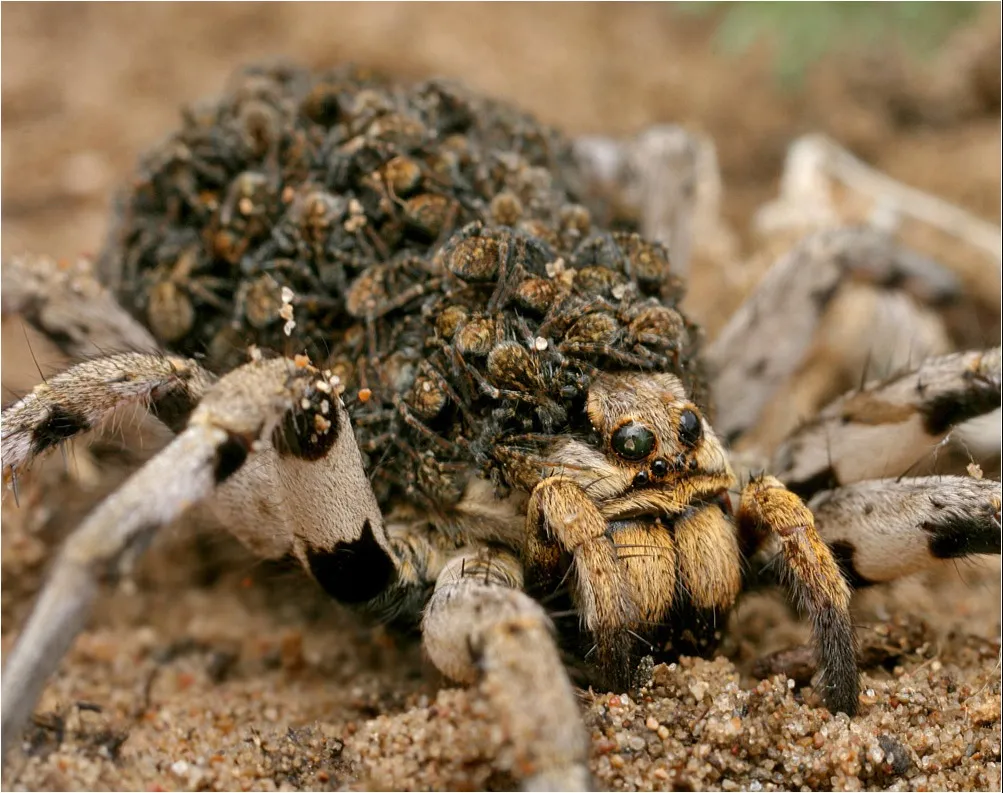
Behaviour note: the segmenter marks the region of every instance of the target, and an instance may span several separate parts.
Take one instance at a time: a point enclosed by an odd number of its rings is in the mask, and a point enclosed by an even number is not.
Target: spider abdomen
[[[100,266],[121,300],[170,350],[203,358],[210,369],[224,373],[244,361],[251,346],[273,354],[304,355],[336,374],[382,508],[404,500],[441,511],[460,499],[471,473],[493,480],[499,493],[533,486],[532,466],[518,463],[538,452],[539,439],[575,431],[592,371],[626,368],[675,373],[698,399],[704,391],[696,359],[698,332],[674,307],[682,293],[664,248],[628,232],[606,232],[604,211],[583,205],[582,178],[567,139],[531,118],[452,84],[435,81],[399,88],[359,69],[345,68],[318,74],[279,67],[243,71],[219,100],[187,112],[182,127],[144,158],[131,191],[121,199],[121,219],[104,252]]]

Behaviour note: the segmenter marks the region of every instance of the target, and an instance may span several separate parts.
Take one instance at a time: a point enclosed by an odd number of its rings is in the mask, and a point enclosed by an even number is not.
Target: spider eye
[[[613,434],[611,441],[613,450],[620,456],[628,460],[641,460],[648,456],[655,447],[655,436],[648,428],[641,424],[634,422],[629,422],[616,430]]]
[[[693,448],[699,441],[702,435],[702,424],[698,416],[693,410],[685,409],[680,413],[678,434],[680,443],[689,448]]]

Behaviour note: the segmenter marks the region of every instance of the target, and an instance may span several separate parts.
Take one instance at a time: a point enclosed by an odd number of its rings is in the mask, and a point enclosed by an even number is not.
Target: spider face
[[[669,374],[638,375],[621,373],[596,377],[589,390],[585,408],[596,438],[591,442],[574,438],[560,441],[550,458],[565,466],[560,474],[580,485],[608,521],[642,518],[672,518],[700,500],[713,499],[735,483],[723,445],[689,397],[678,378]]]
[[[560,440],[550,455],[554,463],[533,496],[542,508],[542,540],[531,550],[531,569],[543,568],[548,583],[573,575],[578,581],[572,597],[599,652],[597,670],[603,679],[621,681],[631,665],[622,659],[641,638],[656,655],[705,650],[715,641],[713,616],[729,610],[740,590],[742,561],[725,492],[736,483],[722,444],[676,377],[669,374],[618,373],[599,376],[591,384],[584,407],[594,433],[587,439]],[[678,625],[686,624],[690,640],[680,647]],[[551,568],[539,564],[539,559],[550,560]]]

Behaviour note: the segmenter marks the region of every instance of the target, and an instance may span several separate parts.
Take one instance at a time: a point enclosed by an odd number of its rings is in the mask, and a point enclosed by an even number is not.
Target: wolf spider
[[[522,784],[528,789],[583,789],[589,784],[586,735],[546,608],[526,591],[547,591],[568,581],[572,605],[580,616],[586,659],[618,687],[628,685],[637,648],[653,653],[710,653],[719,637],[720,618],[751,587],[780,582],[811,621],[823,699],[828,709],[853,715],[858,708],[858,673],[849,607],[852,589],[885,582],[953,558],[1001,552],[999,482],[965,476],[910,477],[913,466],[964,422],[1000,405],[1000,349],[944,355],[895,376],[867,381],[793,430],[772,457],[744,448],[740,465],[726,447],[739,445],[787,385],[804,374],[803,361],[839,293],[860,280],[888,300],[904,288],[924,300],[952,293],[952,279],[870,231],[836,230],[810,236],[774,267],[706,354],[717,412],[713,427],[676,376],[626,367],[592,376],[581,409],[585,433],[554,437],[541,454],[535,482],[499,498],[485,480],[473,476],[463,497],[448,514],[381,514],[335,377],[302,356],[255,359],[217,378],[194,361],[162,351],[147,328],[131,317],[85,267],[67,268],[39,258],[13,258],[2,267],[4,314],[17,313],[78,358],[102,348],[133,351],[90,358],[49,379],[3,411],[2,454],[5,481],[11,483],[35,458],[99,424],[125,403],[142,403],[177,436],[87,517],[66,543],[3,671],[2,706],[3,751],[18,740],[47,680],[82,627],[101,584],[144,549],[156,531],[197,502],[212,498],[232,532],[263,557],[292,554],[335,600],[387,613],[405,611],[420,623],[425,651],[442,673],[459,682],[487,681],[486,694],[515,749]],[[282,494],[289,510],[265,512],[260,505],[267,493]],[[657,183],[666,173],[657,156],[639,176]],[[916,308],[905,316],[907,332],[924,309]]]

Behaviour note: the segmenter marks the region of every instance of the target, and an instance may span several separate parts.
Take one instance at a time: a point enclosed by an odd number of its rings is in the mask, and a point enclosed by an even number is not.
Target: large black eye
[[[617,454],[628,460],[641,460],[648,456],[655,447],[655,436],[650,430],[641,424],[634,422],[629,422],[616,430],[611,439],[612,447]]]
[[[680,413],[678,434],[680,443],[689,448],[693,448],[701,438],[702,434],[702,424],[698,416],[693,410],[685,409]]]

